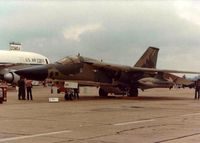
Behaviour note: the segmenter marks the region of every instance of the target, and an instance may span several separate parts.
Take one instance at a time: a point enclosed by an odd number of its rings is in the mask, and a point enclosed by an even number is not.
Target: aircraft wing
[[[12,72],[16,70],[18,70],[26,67],[30,67],[31,66],[27,64],[15,63],[11,64],[13,63],[8,63],[10,64],[0,64],[0,79],[6,80],[8,79],[5,79],[4,75],[7,73]]]
[[[18,65],[20,64],[0,64],[0,70],[2,68],[6,68]]]
[[[200,74],[200,72],[188,71],[184,71],[174,70],[162,69],[148,68],[142,68],[134,67],[133,66],[132,71],[140,71],[149,72],[153,72],[168,73],[180,73],[195,74]]]
[[[105,69],[117,71],[128,72],[146,72],[153,73],[151,72],[168,73],[180,73],[195,74],[200,74],[200,72],[188,71],[171,70],[165,69],[148,68],[138,67],[134,67],[126,66],[122,65],[112,64],[96,61],[85,61],[85,63],[89,64],[97,68],[101,69]]]
[[[6,69],[15,70],[22,69],[20,68],[30,67],[30,65],[26,64],[17,63],[15,64],[0,64],[0,70]]]
[[[169,73],[164,73],[164,78],[170,80],[171,80],[176,84],[182,85],[189,86],[195,83],[194,82],[194,81],[186,79],[182,77],[177,76]]]

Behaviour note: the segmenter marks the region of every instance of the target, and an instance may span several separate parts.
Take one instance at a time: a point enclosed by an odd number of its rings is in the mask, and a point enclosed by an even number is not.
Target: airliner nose
[[[15,73],[28,79],[35,80],[45,80],[47,78],[48,74],[48,70],[47,66],[43,65],[44,66],[35,66],[22,69],[15,71]]]

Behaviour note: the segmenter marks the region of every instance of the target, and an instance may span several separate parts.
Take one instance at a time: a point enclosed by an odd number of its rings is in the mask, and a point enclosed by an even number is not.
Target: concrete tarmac
[[[200,101],[194,99],[194,89],[153,89],[140,92],[140,97],[136,98],[117,96],[112,96],[108,98],[101,98],[96,95],[80,95],[80,100],[64,101],[63,95],[58,95],[60,101],[57,103],[49,103],[47,98],[52,97],[49,88],[37,87],[33,87],[33,101],[21,100],[17,100],[17,92],[14,90],[9,90],[8,95],[8,101],[0,105],[0,143],[135,143],[199,143],[200,139]]]

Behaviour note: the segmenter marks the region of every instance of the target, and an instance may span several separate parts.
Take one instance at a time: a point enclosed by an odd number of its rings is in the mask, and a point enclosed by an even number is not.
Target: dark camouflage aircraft
[[[110,93],[119,94],[126,94],[130,96],[138,96],[138,89],[144,90],[150,88],[170,88],[179,80],[179,82],[181,78],[173,75],[170,73],[186,73],[199,74],[199,72],[178,71],[174,70],[166,70],[156,69],[157,58],[159,49],[154,47],[149,47],[143,55],[137,62],[133,67],[129,66],[113,64],[107,63],[93,59],[81,56],[80,55],[72,57],[66,57],[52,64],[33,67],[22,69],[14,72],[29,79],[36,80],[44,80],[47,78],[59,80],[77,81],[80,86],[88,85],[101,87],[99,89],[99,96],[106,96]]]

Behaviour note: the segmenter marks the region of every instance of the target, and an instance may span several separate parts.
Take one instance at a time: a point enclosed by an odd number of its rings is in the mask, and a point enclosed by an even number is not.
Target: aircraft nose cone
[[[35,80],[45,80],[47,78],[48,74],[48,68],[45,66],[34,66],[36,67],[31,67],[22,69],[15,71],[15,73],[28,79]]]

